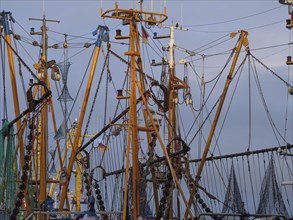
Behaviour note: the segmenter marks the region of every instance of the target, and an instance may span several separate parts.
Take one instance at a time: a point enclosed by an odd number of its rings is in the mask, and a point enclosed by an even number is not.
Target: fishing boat
[[[292,100],[293,89],[290,77],[285,78],[255,56],[249,45],[249,33],[244,30],[237,31],[197,50],[185,48],[176,42],[176,33],[189,31],[178,23],[167,25],[168,17],[165,6],[162,11],[146,10],[145,3],[141,1],[131,8],[121,8],[117,1],[111,9],[101,10],[101,17],[106,20],[117,20],[120,28],[111,29],[106,25],[99,25],[92,32],[92,37],[84,38],[57,32],[63,40],[51,45],[49,39],[50,30],[48,26],[60,21],[47,19],[45,15],[41,18],[30,18],[30,21],[41,25],[40,32],[31,27],[30,38],[21,35],[12,27],[16,20],[10,11],[2,11],[0,15],[1,38],[0,42],[3,86],[2,99],[3,113],[0,135],[0,208],[0,219],[147,219],[292,219],[293,214],[292,131]],[[19,45],[26,42],[38,49],[40,55],[32,66],[19,52]],[[205,68],[210,59],[217,55],[224,56],[227,61],[220,63],[216,74],[210,74]],[[224,53],[204,54],[205,49],[228,41],[233,42]],[[87,59],[84,54],[77,64],[72,62],[69,49],[74,48],[89,51]],[[84,65],[84,73],[74,74],[74,65]],[[62,58],[58,60],[50,57],[49,50],[56,50]],[[255,136],[262,136],[261,147],[254,145]],[[289,54],[284,64],[290,69],[293,63]],[[284,120],[280,121],[280,111],[270,110],[276,105],[280,106]],[[235,151],[235,144],[242,145],[244,151]],[[293,22],[291,16],[285,26],[290,29]],[[247,115],[240,115],[239,110],[247,108]],[[233,128],[235,122],[242,125],[237,131]],[[271,128],[264,131],[259,129],[260,125]],[[290,0],[282,2],[291,8]],[[272,103],[265,95],[275,99]],[[273,138],[275,144],[267,145]]]

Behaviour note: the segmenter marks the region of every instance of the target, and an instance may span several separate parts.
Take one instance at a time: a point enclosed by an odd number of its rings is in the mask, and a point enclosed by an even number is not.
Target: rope
[[[276,73],[263,63],[253,55],[250,53],[250,56],[255,59],[255,60],[269,71],[280,80],[287,86],[290,87],[291,85],[283,79]]]
[[[1,35],[1,37],[13,52],[17,57],[19,60],[26,68],[31,74],[32,77],[37,80],[38,83],[39,81],[39,80],[32,70],[30,69],[28,65],[24,62],[20,56],[15,50],[12,46],[12,45],[9,44],[7,40],[2,36],[4,35]]]
[[[85,134],[87,134],[88,128],[90,121],[94,108],[94,107],[96,100],[97,96],[101,83],[103,75],[106,65],[107,60],[109,56],[109,52],[108,50],[101,73],[97,86],[94,96],[92,103],[92,105],[89,113],[88,120],[86,124],[85,131],[84,129],[84,134],[82,138],[81,145],[79,146],[82,146],[85,138]]]
[[[6,92],[5,75],[6,75],[5,70],[5,56],[4,58],[5,51],[3,53],[3,50],[5,50],[5,47],[3,48],[2,44],[2,40],[0,37],[0,50],[1,60],[2,66],[1,64],[2,69],[3,87],[3,115],[2,119],[5,120],[3,119],[8,119],[7,108]],[[5,122],[3,121],[2,121],[3,123]]]

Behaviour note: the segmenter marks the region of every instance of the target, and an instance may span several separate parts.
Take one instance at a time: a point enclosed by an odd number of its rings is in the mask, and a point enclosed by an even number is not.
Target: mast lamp
[[[281,4],[288,5],[292,5],[293,4],[293,0],[279,0],[280,5]]]

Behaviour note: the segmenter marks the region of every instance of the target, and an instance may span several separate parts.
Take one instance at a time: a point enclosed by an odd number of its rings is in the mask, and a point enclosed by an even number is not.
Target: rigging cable
[[[3,88],[3,115],[1,121],[2,119],[2,123],[4,123],[4,119],[8,119],[7,105],[6,94],[6,85],[5,74],[6,76],[5,69],[6,69],[5,66],[5,55],[4,57],[5,51],[5,47],[3,47],[2,37],[1,39],[0,37],[0,45],[1,61],[2,65],[1,66],[2,70]]]
[[[276,7],[263,11],[253,14],[238,18],[229,20],[223,21],[212,23],[201,24],[195,25],[186,25],[184,26],[191,27],[208,26],[221,24],[228,23],[249,18],[263,14],[264,14],[271,11],[278,9],[282,7],[282,5],[277,7]]]
[[[255,62],[253,62],[253,75],[255,79],[256,83],[260,96],[261,99],[264,107],[271,126],[274,134],[279,145],[280,145],[277,135],[278,134],[280,136],[282,140],[286,141],[277,128],[273,120],[269,110],[265,99],[264,96],[259,79],[256,69]]]
[[[206,100],[204,104],[202,105],[205,106],[206,106],[206,104],[209,99],[210,98],[213,91],[214,90],[217,83],[220,77],[220,76],[223,72],[232,58],[234,51],[233,49],[227,61],[222,69],[218,75],[218,77],[215,84],[213,86],[209,95],[208,95]],[[201,125],[199,129],[196,133],[191,140],[190,144],[189,145],[192,143],[196,136],[203,126],[205,122],[208,118],[211,113],[210,111],[207,116],[205,120],[204,120],[202,125]],[[186,139],[192,130],[192,129],[194,126],[197,120],[195,120],[187,134],[186,138],[185,139],[186,142]],[[219,101],[221,97],[219,97],[217,101],[213,107],[212,110],[214,109],[216,105]],[[198,115],[197,117],[199,117]]]

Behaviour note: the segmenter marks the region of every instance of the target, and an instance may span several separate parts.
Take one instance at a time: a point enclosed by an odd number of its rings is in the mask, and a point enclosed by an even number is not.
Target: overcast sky
[[[288,71],[291,78],[291,71],[285,64],[287,55],[291,54],[288,44],[290,40],[290,32],[286,27],[286,21],[289,17],[287,6],[281,5],[277,0],[257,1],[234,1],[166,1],[168,20],[164,23],[167,25],[178,24],[189,29],[186,31],[175,31],[175,45],[197,52],[199,48],[225,36],[234,31],[247,30],[251,50],[253,54],[288,82]],[[74,78],[85,71],[92,49],[80,54],[82,44],[90,40],[83,38],[76,38],[73,36],[81,36],[94,39],[91,33],[101,24],[107,25],[110,30],[110,39],[112,43],[112,49],[122,54],[127,49],[127,45],[121,45],[114,39],[115,29],[119,28],[127,35],[128,27],[122,26],[120,21],[116,21],[109,19],[102,19],[100,15],[101,5],[103,11],[114,8],[114,1],[19,1],[10,0],[6,1],[0,0],[0,10],[10,11],[16,21],[14,25],[15,33],[19,33],[32,41],[27,33],[33,26],[37,32],[42,24],[36,21],[29,21],[29,18],[42,18],[44,12],[47,19],[57,20],[61,23],[48,23],[49,44],[62,43],[67,33],[69,40],[75,43],[76,49],[69,49],[68,56],[72,64],[68,78],[69,90],[73,96],[77,89],[76,82],[82,80]],[[283,134],[285,127],[285,116],[287,100],[287,87],[269,72],[260,67],[259,72],[260,76],[268,76],[264,79],[266,91],[265,95],[273,101],[267,101],[275,122]],[[238,122],[227,125],[230,131],[223,136],[223,143],[228,142],[232,146],[239,144],[247,147],[247,128],[243,126],[247,119],[247,100],[242,102],[243,99],[235,97],[234,106],[229,117],[231,122]],[[253,117],[255,126],[256,145],[268,145],[272,147],[278,145],[270,130],[271,139],[266,138],[269,125],[263,106],[259,98],[254,101],[256,113]],[[196,55],[193,59],[198,61],[194,62],[197,73],[201,75],[203,71],[207,81],[217,75],[227,59],[227,55],[206,58],[204,64],[200,55]],[[224,43],[199,53],[207,56],[212,54],[225,52],[232,49],[236,43],[237,37]],[[28,52],[30,56],[26,55],[25,60],[30,66],[37,61],[38,48],[32,49],[31,45],[22,42],[23,47],[18,47],[21,54]],[[164,1],[157,1],[153,4],[149,1],[143,1],[145,10],[163,11]],[[49,49],[48,59],[54,59],[60,63],[64,58],[62,50]],[[138,1],[120,1],[118,5],[122,8],[139,8]],[[161,34],[168,34],[168,30],[156,27],[148,31],[150,35],[154,32]],[[181,51],[176,52],[176,59],[186,58],[187,54]],[[292,142],[292,126],[290,122],[287,142]],[[247,95],[247,84],[244,84],[243,89],[238,93]],[[115,77],[121,69],[118,65],[117,73],[113,71],[112,73]],[[157,55],[149,58],[161,59]],[[191,78],[196,88],[196,80]],[[166,40],[161,43],[167,45],[168,41]],[[247,74],[241,77],[247,80]],[[78,102],[82,103],[82,98],[78,98]],[[177,73],[182,74],[182,68]],[[257,93],[252,96],[260,97]],[[193,101],[198,104],[198,99]],[[213,44],[221,43],[221,40]],[[32,37],[39,40],[37,36]],[[291,97],[288,102],[292,102]]]

